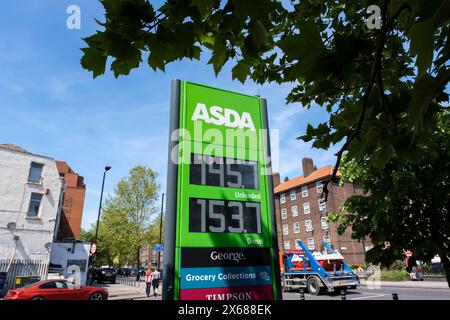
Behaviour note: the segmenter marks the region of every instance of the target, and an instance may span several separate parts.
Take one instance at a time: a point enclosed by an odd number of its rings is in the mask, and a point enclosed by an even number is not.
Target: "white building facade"
[[[37,260],[49,264],[51,247],[58,226],[64,191],[64,182],[58,172],[55,160],[49,157],[32,154],[15,145],[0,145],[0,260],[6,261],[29,260]]]

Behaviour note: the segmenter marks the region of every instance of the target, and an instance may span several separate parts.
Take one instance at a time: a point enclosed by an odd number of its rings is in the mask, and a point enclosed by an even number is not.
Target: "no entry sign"
[[[172,85],[172,98],[167,192],[167,209],[165,227],[163,299],[239,300],[278,299],[280,295],[279,280],[279,268],[276,257],[277,247],[275,219],[274,215],[266,104],[264,99],[183,81],[175,80]]]

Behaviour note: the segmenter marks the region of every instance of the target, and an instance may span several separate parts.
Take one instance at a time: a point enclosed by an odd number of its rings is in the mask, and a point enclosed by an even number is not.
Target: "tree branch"
[[[402,11],[409,7],[405,2],[397,11],[386,23],[381,30],[378,36],[377,43],[375,50],[375,60],[372,67],[370,79],[365,92],[362,98],[363,105],[361,113],[356,127],[352,133],[341,148],[335,155],[337,159],[330,178],[324,181],[322,196],[325,195],[324,201],[327,201],[329,192],[328,187],[329,183],[332,182],[337,183],[337,173],[344,153],[355,138],[359,137],[361,129],[367,109],[370,94],[374,85],[380,75],[381,78],[381,67],[382,53],[386,39],[386,36],[394,25],[396,20]],[[384,4],[383,8],[386,7],[388,0]]]

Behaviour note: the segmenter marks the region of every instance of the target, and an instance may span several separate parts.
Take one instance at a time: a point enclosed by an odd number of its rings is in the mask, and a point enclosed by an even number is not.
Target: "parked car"
[[[66,280],[47,280],[43,281],[40,281],[18,289],[9,290],[3,300],[108,300],[108,293],[106,289],[97,287],[87,286],[80,286],[78,287]]]
[[[99,268],[101,269],[97,269],[94,273],[94,280],[98,281],[96,282],[98,283],[109,282],[113,284],[117,283],[116,282],[116,278],[117,274],[114,268]]]
[[[117,275],[122,276],[131,276],[131,269],[129,268],[120,268],[119,270],[118,268]]]
[[[137,275],[141,276],[145,275],[146,270],[144,269],[146,268],[141,268],[137,269],[131,269],[130,276],[136,277]]]

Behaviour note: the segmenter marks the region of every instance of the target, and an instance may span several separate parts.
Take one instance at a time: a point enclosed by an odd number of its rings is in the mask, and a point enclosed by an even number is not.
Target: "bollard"
[[[304,290],[302,287],[300,290],[300,300],[305,300]]]
[[[341,290],[341,300],[346,300],[346,290],[344,289],[345,290]]]
[[[395,300],[399,300],[398,295],[397,293],[393,293],[392,295],[392,299]]]

